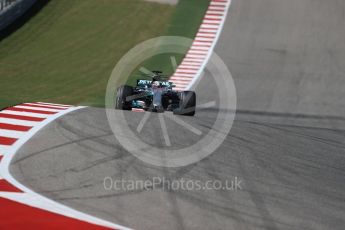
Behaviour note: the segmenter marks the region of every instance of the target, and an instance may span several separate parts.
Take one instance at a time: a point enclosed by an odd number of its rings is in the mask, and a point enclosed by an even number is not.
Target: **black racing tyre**
[[[184,91],[179,93],[180,102],[179,103],[179,108],[174,110],[174,114],[179,115],[189,116],[193,116],[195,115],[196,103],[196,96],[195,92],[191,91]]]
[[[132,108],[132,101],[126,100],[126,98],[132,96],[133,94],[133,87],[126,85],[122,86],[120,86],[117,91],[116,102],[115,108],[121,110],[131,110]]]

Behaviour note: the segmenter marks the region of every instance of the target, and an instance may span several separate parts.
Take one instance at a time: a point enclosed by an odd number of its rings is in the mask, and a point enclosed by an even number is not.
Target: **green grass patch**
[[[179,2],[170,22],[169,22],[165,31],[163,35],[168,36],[179,36],[194,39],[203,18],[209,5],[210,0],[183,0]],[[141,64],[150,70],[161,70],[167,75],[171,76],[174,72],[170,57],[174,56],[178,65],[181,62],[184,56],[184,55],[173,53],[166,53],[154,57]],[[133,79],[130,79],[129,83],[133,85],[136,81],[137,77]],[[134,73],[135,76],[140,75],[139,70]],[[188,48],[184,51],[187,52]]]
[[[0,88],[1,92],[0,103],[0,108],[23,102],[45,101],[50,102],[72,104],[85,104],[103,107],[106,84],[113,68],[123,55],[138,43],[157,36],[168,35],[184,36],[193,38],[199,26],[210,0],[181,0],[177,6],[173,6],[146,2],[139,0],[52,0],[34,17],[25,25],[5,39],[0,42]],[[170,57],[149,60],[147,68],[155,68],[167,70],[170,65]]]

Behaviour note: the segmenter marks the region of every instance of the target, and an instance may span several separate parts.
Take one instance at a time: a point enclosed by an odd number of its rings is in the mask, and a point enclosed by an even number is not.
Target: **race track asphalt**
[[[212,155],[192,165],[178,168],[162,168],[145,163],[126,151],[112,134],[104,109],[86,108],[67,115],[48,125],[19,150],[11,166],[11,172],[19,181],[37,192],[76,209],[136,229],[326,229],[342,229],[345,225],[345,102],[345,19],[345,2],[340,0],[321,1],[309,0],[234,0],[220,40],[215,51],[224,61],[233,75],[237,93],[237,114],[231,130],[223,143]],[[241,180],[241,187],[236,190],[201,190],[165,189],[163,182],[160,186],[129,190],[106,190],[103,183],[106,176],[116,180],[149,180],[156,177],[174,180],[189,180],[205,182],[211,180],[224,181]],[[206,134],[211,129],[217,114],[230,112],[216,107],[205,109],[199,108],[194,118],[180,118]],[[166,118],[167,128],[173,147],[185,147],[196,142],[199,137]],[[164,140],[157,113],[151,115],[139,137],[145,142],[162,147]],[[206,72],[196,89],[199,105],[218,99],[216,86],[210,73]],[[126,118],[130,123],[129,128],[135,129],[143,117],[143,113],[126,112]]]

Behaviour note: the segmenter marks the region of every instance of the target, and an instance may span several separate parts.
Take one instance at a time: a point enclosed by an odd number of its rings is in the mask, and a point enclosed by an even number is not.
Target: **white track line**
[[[222,20],[222,16],[220,15],[207,14],[206,17],[210,19],[217,19]]]
[[[9,152],[10,148],[9,146],[0,145],[0,155],[4,156]]]
[[[45,118],[49,116],[49,114],[41,114],[28,112],[16,111],[6,110],[4,110],[0,112],[0,114],[9,114],[13,115],[26,116],[36,118]]]
[[[197,63],[188,61],[183,61],[181,65],[186,66],[194,67],[198,67],[198,70],[201,66],[201,63]]]
[[[12,125],[16,125],[29,126],[31,127],[36,125],[40,123],[41,122],[27,121],[16,119],[4,118],[0,118],[0,123],[3,123]]]
[[[208,8],[210,9],[208,10],[213,11],[218,11],[222,12],[224,9],[224,7],[214,6],[212,6]]]
[[[65,107],[53,105],[47,105],[36,103],[25,103],[25,105],[29,105],[30,107],[30,105],[35,106],[44,106],[49,107],[53,109],[55,109],[64,110],[68,108],[69,107]]]
[[[201,28],[207,29],[214,28],[218,29],[220,27],[217,25],[209,25],[203,24],[202,23]]]
[[[215,20],[211,20],[205,19],[204,18],[203,23],[208,24],[213,24],[219,26],[220,22],[221,21]]]
[[[26,132],[18,131],[10,130],[0,129],[0,136],[2,137],[17,138],[17,139],[23,137],[21,136],[25,135]]]
[[[196,46],[192,46],[191,49],[195,49],[207,51],[208,53],[209,49],[208,47],[199,46],[195,45]]]
[[[181,74],[187,73],[188,74],[194,74],[198,71],[196,70],[192,70],[182,69],[178,69],[180,70],[176,71],[176,73]]]
[[[185,74],[175,73],[174,76],[178,76],[187,77],[192,77],[192,78],[196,75],[194,74]]]
[[[199,70],[199,68],[195,66],[185,65],[183,65],[181,64],[179,69],[190,69]]]
[[[42,108],[35,107],[29,106],[19,105],[21,106],[14,106],[14,108],[27,109],[39,111],[54,112],[58,112],[62,111],[60,109],[56,109]]]
[[[209,52],[197,50],[191,50],[187,53],[190,54],[196,54],[205,55]]]
[[[67,108],[71,107],[71,105],[58,104],[54,103],[39,102],[34,103],[36,104],[45,105],[51,106],[55,106]]]
[[[198,37],[198,40],[208,42],[212,42],[215,40],[212,38],[210,38]]]
[[[202,60],[207,56],[205,55],[201,55],[187,54],[186,57],[189,58],[193,58],[197,59]]]

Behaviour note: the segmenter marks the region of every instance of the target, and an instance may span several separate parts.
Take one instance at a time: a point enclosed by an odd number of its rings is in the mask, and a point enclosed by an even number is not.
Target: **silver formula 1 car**
[[[174,91],[173,88],[174,87],[173,83],[163,79],[162,71],[152,71],[153,74],[150,76],[153,80],[137,80],[137,84],[135,87],[124,85],[118,88],[116,98],[116,109],[123,110],[142,109],[146,111],[159,112],[169,111],[173,111],[173,113],[178,115],[195,116],[196,96],[195,92],[191,91]]]

